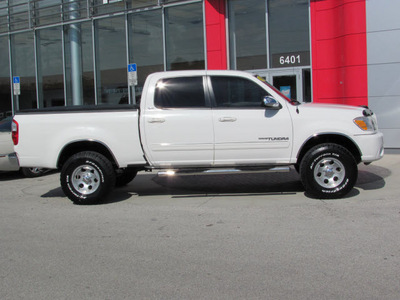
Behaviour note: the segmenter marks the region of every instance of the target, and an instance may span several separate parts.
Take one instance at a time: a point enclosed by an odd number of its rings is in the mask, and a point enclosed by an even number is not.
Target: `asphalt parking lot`
[[[346,198],[337,200],[319,200],[306,197],[296,172],[272,174],[252,174],[221,176],[193,176],[173,178],[159,178],[153,174],[143,173],[127,186],[114,191],[111,197],[101,205],[85,206],[73,205],[63,194],[59,185],[59,174],[51,173],[39,178],[21,178],[17,173],[0,173],[0,299],[364,299],[400,299],[400,155],[390,154],[370,166],[360,165],[359,178],[355,188]]]

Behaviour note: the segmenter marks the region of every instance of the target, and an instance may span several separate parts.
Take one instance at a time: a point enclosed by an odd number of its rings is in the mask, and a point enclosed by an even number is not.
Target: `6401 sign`
[[[301,56],[299,55],[292,55],[288,56],[280,56],[280,63],[281,65],[288,64],[286,65],[300,64],[301,62]]]
[[[306,52],[284,53],[277,54],[273,54],[272,57],[272,67],[275,68],[291,67],[296,66],[306,66],[310,65],[310,52]]]

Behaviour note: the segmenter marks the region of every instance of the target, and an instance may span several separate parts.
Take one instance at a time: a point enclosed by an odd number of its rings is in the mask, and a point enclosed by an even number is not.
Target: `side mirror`
[[[279,110],[283,107],[282,106],[277,100],[270,96],[266,96],[263,98],[262,105],[265,107],[270,110]]]

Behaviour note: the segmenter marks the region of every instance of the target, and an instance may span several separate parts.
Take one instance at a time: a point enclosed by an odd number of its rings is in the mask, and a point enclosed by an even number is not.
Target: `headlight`
[[[376,126],[375,123],[372,118],[368,117],[358,117],[353,120],[354,122],[361,130],[366,131],[374,132],[376,130]]]

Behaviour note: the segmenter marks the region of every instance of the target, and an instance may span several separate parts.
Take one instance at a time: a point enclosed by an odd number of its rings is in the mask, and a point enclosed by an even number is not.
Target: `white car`
[[[20,166],[25,167],[35,166],[60,170],[60,182],[64,192],[75,204],[91,204],[102,200],[114,187],[126,184],[134,178],[137,171],[156,171],[161,176],[174,176],[192,174],[232,174],[238,172],[289,172],[291,165],[299,171],[306,193],[312,197],[326,199],[343,197],[351,191],[356,182],[358,173],[357,165],[362,162],[368,164],[381,158],[384,154],[383,135],[378,129],[376,116],[366,107],[360,107],[297,102],[286,97],[260,77],[241,71],[197,70],[154,73],[147,77],[139,105],[54,107],[16,112],[12,126],[12,137]]]
[[[14,154],[13,144],[11,136],[11,129],[12,117],[8,117],[0,121],[0,171],[18,171],[20,170],[23,175],[27,177],[34,177],[41,176],[45,170],[41,168],[22,168],[20,169],[17,157],[15,153]]]

